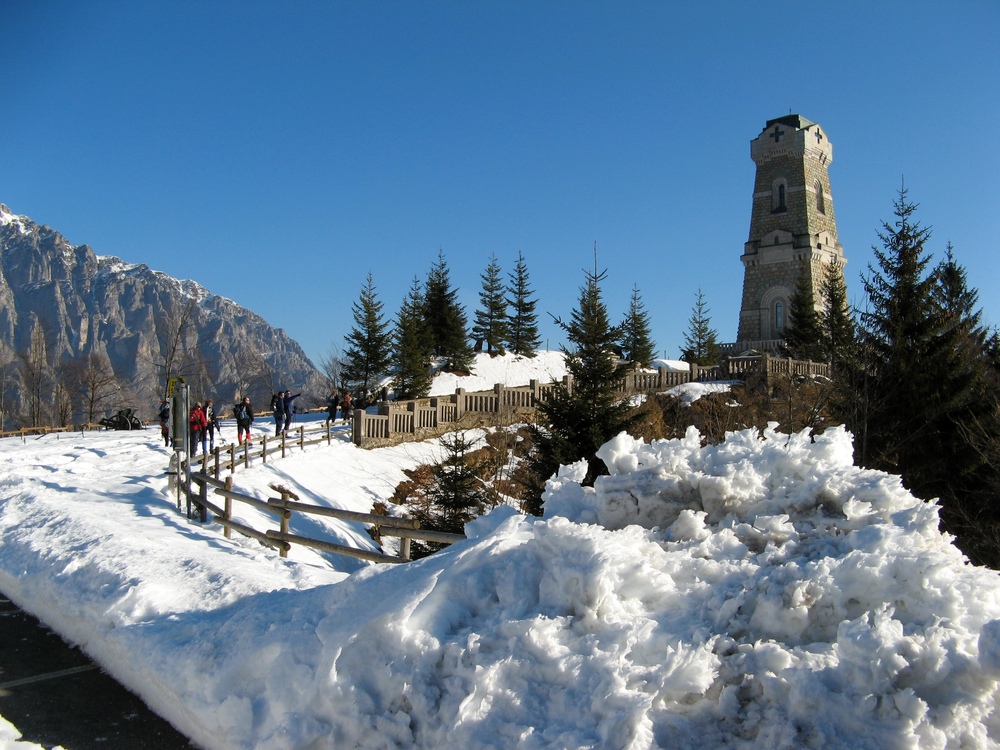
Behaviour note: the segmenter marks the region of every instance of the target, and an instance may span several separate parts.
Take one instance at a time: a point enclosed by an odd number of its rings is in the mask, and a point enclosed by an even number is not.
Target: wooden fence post
[[[288,535],[289,531],[291,512],[287,507],[283,507],[280,519],[280,532]],[[279,553],[282,558],[287,558],[290,545],[287,542],[281,545]],[[280,493],[282,502],[287,503],[289,498],[289,494],[287,490],[281,488]]]
[[[303,426],[298,427],[299,433],[299,438],[298,440],[300,449],[303,450],[305,449],[305,437],[304,439],[305,427]]]
[[[199,511],[200,521],[203,523],[207,522],[208,518],[207,513],[208,482],[203,480],[199,482]]]
[[[215,479],[219,479],[220,475],[220,458],[221,446],[216,446],[213,452],[214,454],[214,470],[213,475]]]
[[[249,468],[250,464],[250,448],[251,442],[249,436],[243,445],[244,449],[244,468]]]
[[[282,458],[286,458],[286,432],[282,430],[281,435],[281,454]]]
[[[232,515],[232,498],[227,495],[224,499],[224,512],[223,516],[226,522],[230,522]],[[233,486],[233,475],[231,474],[226,477],[225,483],[226,483],[225,489],[227,493],[232,492]],[[224,534],[225,538],[230,539],[232,538],[232,531],[228,523],[224,527]]]

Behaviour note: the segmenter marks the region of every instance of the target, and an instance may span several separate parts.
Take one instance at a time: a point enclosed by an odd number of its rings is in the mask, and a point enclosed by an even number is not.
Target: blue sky
[[[609,269],[603,293],[613,319],[623,317],[634,285],[642,292],[659,352],[677,358],[699,287],[722,341],[736,336],[754,173],[748,145],[770,119],[794,112],[821,124],[834,145],[831,185],[852,302],[862,303],[860,275],[872,260],[871,247],[904,178],[937,258],[951,241],[991,324],[1000,323],[997,217],[1000,213],[1000,54],[1000,1],[965,0],[948,3],[876,2],[539,2],[29,2],[0,1],[0,202],[95,250],[197,282],[257,312],[297,340],[315,361],[342,345],[361,286],[370,271],[388,316],[394,315],[414,277],[423,278],[442,250],[471,321],[491,253],[508,273],[522,251],[535,289],[544,340],[554,349],[563,339],[548,313],[565,317],[573,309],[597,242],[599,268]]]

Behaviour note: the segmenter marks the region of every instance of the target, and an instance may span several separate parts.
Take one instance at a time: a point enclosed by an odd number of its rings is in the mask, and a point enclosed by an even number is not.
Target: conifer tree
[[[472,335],[477,341],[477,349],[481,344],[485,344],[487,353],[503,354],[505,342],[509,336],[509,329],[507,313],[507,304],[504,294],[505,290],[498,261],[493,254],[485,271],[481,276],[482,282],[482,289],[480,293],[480,306],[475,315],[475,323],[472,330]]]
[[[636,419],[621,391],[626,366],[620,364],[615,350],[620,336],[619,328],[611,325],[599,286],[607,272],[597,273],[595,261],[595,271],[586,273],[586,282],[581,291],[578,306],[567,323],[557,317],[556,322],[566,333],[569,344],[564,349],[567,369],[572,378],[571,388],[559,383],[550,399],[538,406],[544,429],[536,429],[534,435],[537,453],[533,460],[535,477],[543,482],[557,470],[560,464],[567,464],[586,459],[589,467],[583,483],[592,485],[595,478],[607,470],[595,453],[607,441],[632,425]],[[529,502],[525,503],[530,512],[538,512],[540,507]]]
[[[895,224],[884,223],[879,235],[883,248],[873,248],[878,267],[869,266],[869,275],[862,280],[871,306],[861,314],[862,353],[867,383],[866,420],[855,426],[855,434],[861,434],[859,464],[901,474],[907,487],[921,498],[941,497],[946,507],[957,502],[962,478],[974,475],[983,460],[967,443],[967,426],[988,409],[983,401],[985,355],[979,343],[978,314],[972,310],[976,297],[969,294],[958,268],[928,269],[931,258],[924,247],[931,231],[914,221],[915,204],[910,202],[903,188],[894,204]]]
[[[383,313],[383,304],[378,298],[372,275],[369,271],[359,297],[352,305],[354,324],[351,330],[345,337],[345,347],[344,378],[366,395],[374,391],[379,381],[387,372],[391,363],[392,341],[389,324],[385,319]]]
[[[533,298],[533,292],[530,286],[528,270],[522,253],[519,252],[518,259],[514,270],[509,276],[510,283],[507,288],[509,296],[506,301],[510,311],[508,349],[519,356],[534,357],[536,349],[540,346],[540,340],[535,310],[536,302]]]
[[[450,273],[443,252],[439,252],[438,260],[432,267],[428,275],[424,291],[424,313],[432,356],[445,359],[444,370],[449,371],[468,371],[472,366],[473,352],[468,342],[467,317],[463,306],[458,303],[457,290],[451,286]]]
[[[622,336],[621,342],[622,358],[630,363],[643,367],[649,367],[655,357],[655,345],[651,337],[649,316],[644,307],[638,287],[634,286],[630,300],[629,309],[621,326]]]
[[[846,359],[852,356],[856,339],[855,326],[848,304],[846,287],[842,267],[836,264],[829,264],[826,268],[821,288],[824,305],[821,321],[825,359],[833,364],[835,368]]]
[[[431,349],[423,316],[425,307],[422,286],[418,278],[414,277],[410,290],[401,305],[397,318],[393,339],[396,373],[394,384],[397,399],[423,398],[429,392],[431,383],[430,366]]]
[[[721,350],[718,344],[718,334],[711,326],[710,312],[705,301],[703,291],[699,288],[696,297],[696,302],[692,310],[689,326],[684,338],[684,346],[682,350],[682,359],[691,364],[696,364],[700,366],[709,366],[718,364],[721,358]]]
[[[788,355],[799,360],[825,361],[823,334],[816,308],[812,284],[808,273],[803,272],[800,277],[795,291],[789,301],[789,320],[784,332],[783,348]]]

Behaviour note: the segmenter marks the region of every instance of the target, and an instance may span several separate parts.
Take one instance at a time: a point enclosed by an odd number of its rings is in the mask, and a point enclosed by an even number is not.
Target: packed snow
[[[599,453],[611,472],[592,488],[580,486],[585,464],[566,466],[548,483],[541,519],[502,507],[466,526],[468,539],[419,562],[380,566],[294,547],[287,560],[243,537],[225,540],[219,527],[190,520],[178,511],[165,474],[168,454],[155,430],[58,435],[0,442],[0,591],[85,651],[193,741],[207,748],[805,748],[996,748],[1000,727],[994,715],[1000,671],[1000,576],[969,564],[938,527],[938,507],[911,497],[897,477],[853,466],[851,437],[842,429],[787,435],[773,429],[733,433],[721,444],[707,447],[693,428],[683,439],[645,443],[622,434]],[[311,447],[234,474],[236,489],[263,498],[269,484],[286,485],[307,502],[365,511],[388,497],[406,470],[442,456],[435,442],[360,451],[340,427],[332,445]],[[312,519],[303,530],[357,546],[376,547],[360,524]]]

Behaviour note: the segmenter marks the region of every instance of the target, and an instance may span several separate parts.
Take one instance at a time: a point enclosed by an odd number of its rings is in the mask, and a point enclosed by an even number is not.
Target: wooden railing
[[[271,486],[279,496],[261,499],[235,491],[233,487],[233,475],[239,467],[248,468],[256,458],[265,464],[270,457],[285,457],[292,448],[304,449],[308,446],[332,442],[332,425],[326,424],[312,427],[301,425],[293,431],[296,435],[261,436],[255,446],[249,442],[216,447],[213,451],[181,461],[178,483],[178,510],[182,510],[181,498],[186,497],[186,511],[189,519],[196,513],[204,523],[210,520],[224,526],[224,536],[230,538],[233,530],[279,552],[285,558],[292,544],[300,545],[378,563],[397,563],[410,561],[410,543],[412,539],[448,544],[465,539],[464,535],[421,529],[418,521],[407,518],[363,513],[303,503],[287,488]],[[397,557],[291,533],[290,524],[293,512],[329,517],[368,524],[374,528],[375,536],[400,537],[400,551]],[[234,500],[278,516],[278,529],[259,530],[235,518],[232,511]],[[209,488],[224,499],[222,507],[209,499]],[[220,478],[223,470],[229,473],[224,479]]]
[[[542,383],[533,379],[528,386],[512,387],[497,384],[492,391],[468,392],[457,388],[455,395],[399,402],[384,402],[379,404],[377,414],[355,409],[353,420],[352,441],[363,448],[400,442],[409,439],[424,439],[456,427],[463,420],[470,422],[489,416],[503,414],[510,418],[533,419],[534,409],[549,398],[557,387],[556,383]],[[830,369],[827,364],[777,358],[766,354],[728,358],[716,366],[702,367],[692,364],[689,370],[673,370],[663,367],[655,371],[633,370],[624,375],[621,391],[626,395],[655,393],[690,382],[709,382],[746,379],[751,374],[761,373],[766,378],[780,374],[829,377]],[[572,393],[572,376],[566,375],[560,384]]]
[[[421,529],[416,519],[364,513],[304,503],[291,491],[283,487],[270,486],[279,496],[262,499],[234,491],[232,473],[223,481],[201,471],[191,474],[191,485],[187,492],[187,513],[189,518],[199,513],[203,522],[208,521],[208,512],[212,514],[211,520],[223,526],[225,538],[230,538],[234,530],[271,548],[277,549],[281,557],[287,557],[291,545],[295,544],[378,563],[400,563],[410,561],[410,540],[414,539],[449,544],[466,539],[464,535]],[[400,552],[395,556],[290,533],[293,512],[364,523],[372,526],[376,536],[400,537]],[[233,502],[239,502],[276,515],[279,528],[260,530],[234,518]],[[220,496],[224,499],[221,507],[208,497],[211,486],[213,496]]]
[[[29,436],[35,436],[40,437],[52,433],[80,432],[105,429],[102,425],[95,423],[88,423],[83,425],[59,427],[44,426],[21,428],[16,430],[0,431],[0,438],[7,437],[20,437],[25,438]]]

